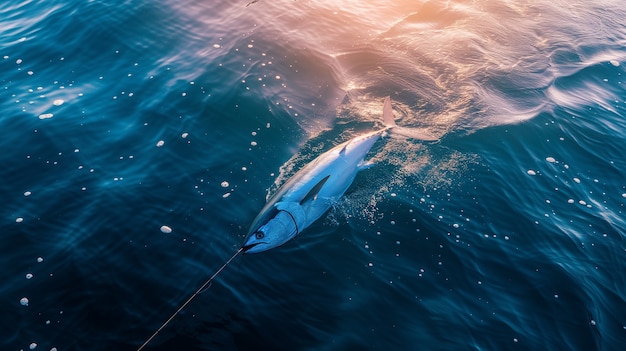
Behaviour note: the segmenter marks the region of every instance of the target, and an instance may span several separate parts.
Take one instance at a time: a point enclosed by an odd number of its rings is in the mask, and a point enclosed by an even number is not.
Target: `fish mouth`
[[[248,245],[244,245],[242,248],[242,252],[245,253],[249,250],[258,245],[263,244],[267,244],[264,242],[260,242],[256,243],[253,243]]]

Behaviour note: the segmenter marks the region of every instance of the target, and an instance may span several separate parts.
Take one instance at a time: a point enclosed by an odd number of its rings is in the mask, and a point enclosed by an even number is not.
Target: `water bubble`
[[[229,182],[225,181],[224,181],[222,182],[221,183],[221,187],[225,188],[229,186]]]
[[[23,222],[23,218],[22,217],[18,217],[17,219],[16,217],[16,223],[20,223]]]
[[[613,66],[618,67],[620,64],[620,62],[616,60],[610,60],[610,62]]]
[[[160,231],[163,233],[168,234],[172,232],[172,228],[166,225],[164,225],[160,227]]]
[[[552,163],[556,162],[555,158],[551,157],[547,157],[546,160],[548,162]]]
[[[182,133],[181,137],[183,138],[187,138],[189,134],[185,132],[186,133]]]
[[[256,141],[252,141],[250,144],[252,145],[250,146],[257,146],[258,145]]]
[[[579,178],[573,178],[573,181],[577,183],[580,183],[581,182]]]
[[[29,302],[28,298],[24,297],[20,299],[20,304],[24,306],[28,306]]]
[[[30,191],[26,191],[25,193],[24,191],[24,196],[30,196],[32,193]]]
[[[224,198],[226,198],[230,196],[232,194],[230,193],[226,193],[221,196]]]
[[[53,114],[51,113],[47,113],[39,115],[39,119],[48,119],[53,117]]]
[[[29,273],[26,274],[26,279],[32,279],[33,278],[33,274]]]
[[[44,260],[43,257],[38,257],[37,260],[38,263],[44,262],[42,261]]]
[[[568,202],[570,204],[574,203],[575,202],[574,199],[568,199],[567,203]]]
[[[37,343],[33,342],[29,345],[29,349],[32,350],[33,350],[37,347]]]
[[[163,146],[165,142],[163,140],[159,140],[156,144],[157,147],[161,147]]]
[[[532,176],[535,176],[536,174],[537,173],[533,170],[528,170],[527,173]]]
[[[56,106],[61,106],[64,102],[65,101],[61,99],[57,99],[53,101],[53,105]]]

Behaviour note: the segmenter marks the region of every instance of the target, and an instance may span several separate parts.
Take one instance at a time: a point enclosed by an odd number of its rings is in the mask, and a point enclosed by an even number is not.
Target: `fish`
[[[365,161],[365,157],[376,142],[388,133],[392,132],[410,138],[426,141],[437,141],[435,137],[417,130],[401,127],[395,124],[390,96],[387,96],[383,105],[383,128],[369,133],[363,134],[336,146],[320,155],[296,173],[270,198],[251,224],[244,244],[175,311],[136,351],[141,351],[196,297],[211,286],[212,281],[240,254],[263,252],[284,244],[302,232],[321,217],[339,200],[352,184],[359,171],[374,166],[372,162]]]
[[[357,136],[328,150],[320,155],[296,173],[270,198],[251,224],[242,248],[243,253],[257,253],[266,251],[282,245],[294,238],[325,214],[344,194],[352,184],[358,172],[371,167],[375,164],[364,160],[366,156],[377,141],[387,134],[391,132],[407,137],[424,141],[437,141],[435,137],[417,130],[401,127],[396,125],[390,98],[388,95],[383,102],[383,120],[384,128]]]

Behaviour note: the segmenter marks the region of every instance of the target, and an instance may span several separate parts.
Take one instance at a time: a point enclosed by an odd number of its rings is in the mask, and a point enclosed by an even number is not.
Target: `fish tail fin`
[[[440,139],[426,132],[419,129],[397,126],[395,122],[391,101],[390,97],[388,95],[385,99],[383,109],[383,121],[386,129],[391,130],[392,134],[398,135],[409,138],[414,139],[425,141],[436,141]]]
[[[383,121],[385,126],[389,128],[397,126],[396,125],[392,107],[391,104],[391,100],[389,96],[388,95],[385,99],[383,109]]]

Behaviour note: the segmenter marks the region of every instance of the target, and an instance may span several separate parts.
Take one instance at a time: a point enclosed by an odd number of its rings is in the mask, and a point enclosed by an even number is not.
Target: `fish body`
[[[243,249],[245,253],[258,253],[282,245],[303,231],[330,209],[335,204],[351,185],[359,171],[372,165],[363,160],[376,142],[389,130],[396,127],[394,121],[390,98],[387,97],[384,104],[383,113],[385,128],[361,135],[334,147],[319,156],[300,170],[291,178],[271,197],[255,219],[250,227]]]

